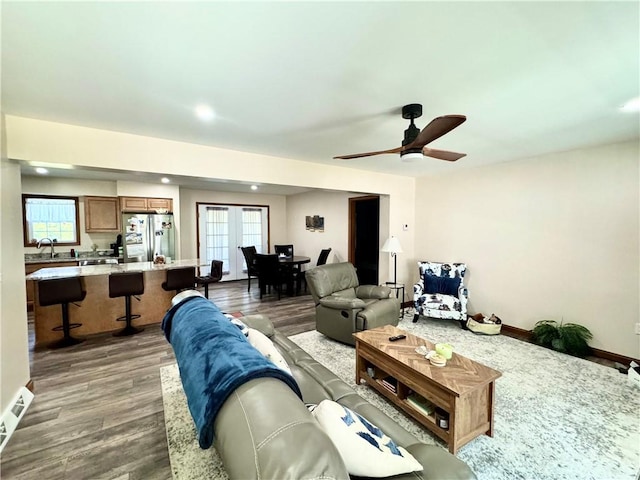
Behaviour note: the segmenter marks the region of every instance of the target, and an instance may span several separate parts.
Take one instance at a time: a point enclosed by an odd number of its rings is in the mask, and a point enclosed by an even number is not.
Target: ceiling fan
[[[425,156],[452,162],[465,156],[467,154],[429,148],[426,145],[454,129],[460,125],[466,120],[466,116],[462,115],[446,115],[434,118],[421,132],[414,124],[414,119],[419,118],[422,114],[422,104],[409,104],[402,107],[402,118],[410,120],[410,125],[405,131],[402,146],[387,150],[377,151],[332,157],[335,159],[350,159],[385,154],[400,153],[401,159],[408,161]]]

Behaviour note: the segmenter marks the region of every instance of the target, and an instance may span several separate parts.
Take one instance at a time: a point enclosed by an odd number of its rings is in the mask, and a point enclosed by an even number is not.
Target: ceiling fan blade
[[[420,148],[442,136],[460,125],[466,120],[466,116],[462,115],[447,115],[435,118],[421,131],[413,142],[405,146],[404,149]]]
[[[452,162],[456,161],[465,156],[467,154],[428,148],[424,146],[422,151],[423,155],[438,159],[444,160]]]
[[[349,159],[358,158],[377,155],[383,154],[398,153],[402,151],[404,147],[397,147],[397,148],[386,150],[363,153],[347,155],[332,157],[335,159]]]

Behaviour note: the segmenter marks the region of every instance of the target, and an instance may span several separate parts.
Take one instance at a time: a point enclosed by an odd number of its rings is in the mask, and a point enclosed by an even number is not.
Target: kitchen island
[[[163,290],[162,285],[166,278],[166,270],[180,267],[199,266],[209,266],[197,260],[177,260],[167,264],[155,264],[151,262],[143,262],[81,266],[69,266],[40,269],[26,276],[26,279],[34,281],[35,298],[34,306],[35,342],[36,347],[45,345],[62,338],[62,332],[51,330],[55,327],[61,325],[61,305],[41,306],[38,297],[38,281],[57,278],[81,277],[86,296],[79,306],[69,305],[70,323],[82,323],[81,327],[72,330],[72,334],[77,337],[123,329],[124,323],[115,320],[125,314],[125,302],[123,297],[109,298],[109,274],[114,273],[143,271],[145,290],[139,301],[132,300],[132,313],[142,315],[132,322],[136,326],[160,323],[170,304],[175,292]]]

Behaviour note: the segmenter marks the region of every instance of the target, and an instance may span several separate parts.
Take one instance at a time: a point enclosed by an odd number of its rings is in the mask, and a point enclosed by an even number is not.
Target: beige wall
[[[0,115],[1,150],[0,161],[0,333],[0,413],[4,412],[21,387],[26,386],[30,379],[25,288],[24,277],[24,264],[22,254],[21,182],[19,165],[7,160],[4,115]]]
[[[287,209],[287,235],[286,243],[293,243],[295,247],[295,254],[311,257],[311,262],[306,268],[314,266],[321,250],[325,248],[332,248],[328,262],[333,263],[347,260],[348,254],[348,199],[358,195],[345,192],[336,192],[317,191],[288,196]],[[306,230],[306,218],[308,216],[318,215],[324,217],[325,227],[324,232]]]
[[[287,196],[287,218],[289,241],[295,245],[295,253],[311,257],[311,262],[306,268],[315,266],[320,251],[325,248],[332,248],[327,263],[334,263],[348,261],[349,199],[363,196],[361,194],[346,192],[315,191]],[[379,244],[381,248],[389,233],[389,195],[380,195],[380,233]],[[380,252],[380,264],[379,279],[381,283],[392,279],[392,267],[389,263],[390,256]],[[325,228],[324,232],[306,231],[306,215],[318,215],[324,217]]]
[[[507,324],[530,330],[537,320],[552,319],[583,324],[594,333],[593,347],[633,357],[640,358],[640,336],[634,335],[634,324],[639,321],[639,216],[639,154],[637,142],[633,142],[556,154],[419,179],[415,204],[424,206],[416,211],[416,260],[458,261],[467,262],[471,312],[495,313]]]
[[[398,270],[399,279],[408,282],[412,276],[408,269],[413,253],[413,231],[401,232],[401,224],[411,224],[415,216],[415,178],[369,172],[343,167],[335,167],[289,159],[267,156],[135,135],[11,116],[7,116],[7,134],[9,138],[9,158],[25,161],[132,171],[140,171],[170,175],[203,176],[206,172],[210,178],[356,192],[375,193],[388,196],[388,218],[382,223],[392,232],[396,231],[406,253],[406,257],[399,257]],[[382,279],[391,264],[390,258],[388,265],[381,261],[380,272]],[[381,230],[381,237],[389,233]]]

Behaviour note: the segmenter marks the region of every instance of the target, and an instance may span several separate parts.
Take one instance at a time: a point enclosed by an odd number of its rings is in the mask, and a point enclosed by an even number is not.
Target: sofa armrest
[[[356,292],[356,297],[363,299],[385,299],[390,297],[391,291],[390,287],[384,286],[362,285],[357,287]]]
[[[259,331],[263,334],[268,337],[272,337],[275,331],[272,323],[267,316],[260,314],[254,314],[245,316],[239,318],[239,320],[246,324],[248,328],[252,328]]]
[[[364,309],[366,305],[364,301],[358,298],[353,298],[337,296],[328,296],[320,299],[320,305],[330,309],[341,310]]]
[[[398,479],[413,479],[420,478],[426,480],[450,479],[451,480],[476,480],[477,476],[466,463],[452,455],[447,450],[435,445],[429,445],[422,443],[417,443],[404,447],[423,467],[423,471],[404,476],[398,476]]]
[[[214,423],[216,447],[229,478],[256,479],[349,479],[344,463],[333,443],[309,412],[303,403],[284,382],[271,378],[258,378],[246,383],[235,390],[223,405]]]
[[[419,279],[414,285],[413,287],[414,295],[414,301],[418,299],[424,292],[424,283],[423,279]]]
[[[366,330],[386,325],[397,325],[400,312],[400,301],[394,297],[379,300],[371,303],[363,310],[357,313],[357,317],[362,323],[358,325],[358,330],[362,329]]]
[[[461,300],[465,299],[465,301],[468,299],[469,295],[468,289],[465,285],[461,284],[458,289],[458,298]]]

